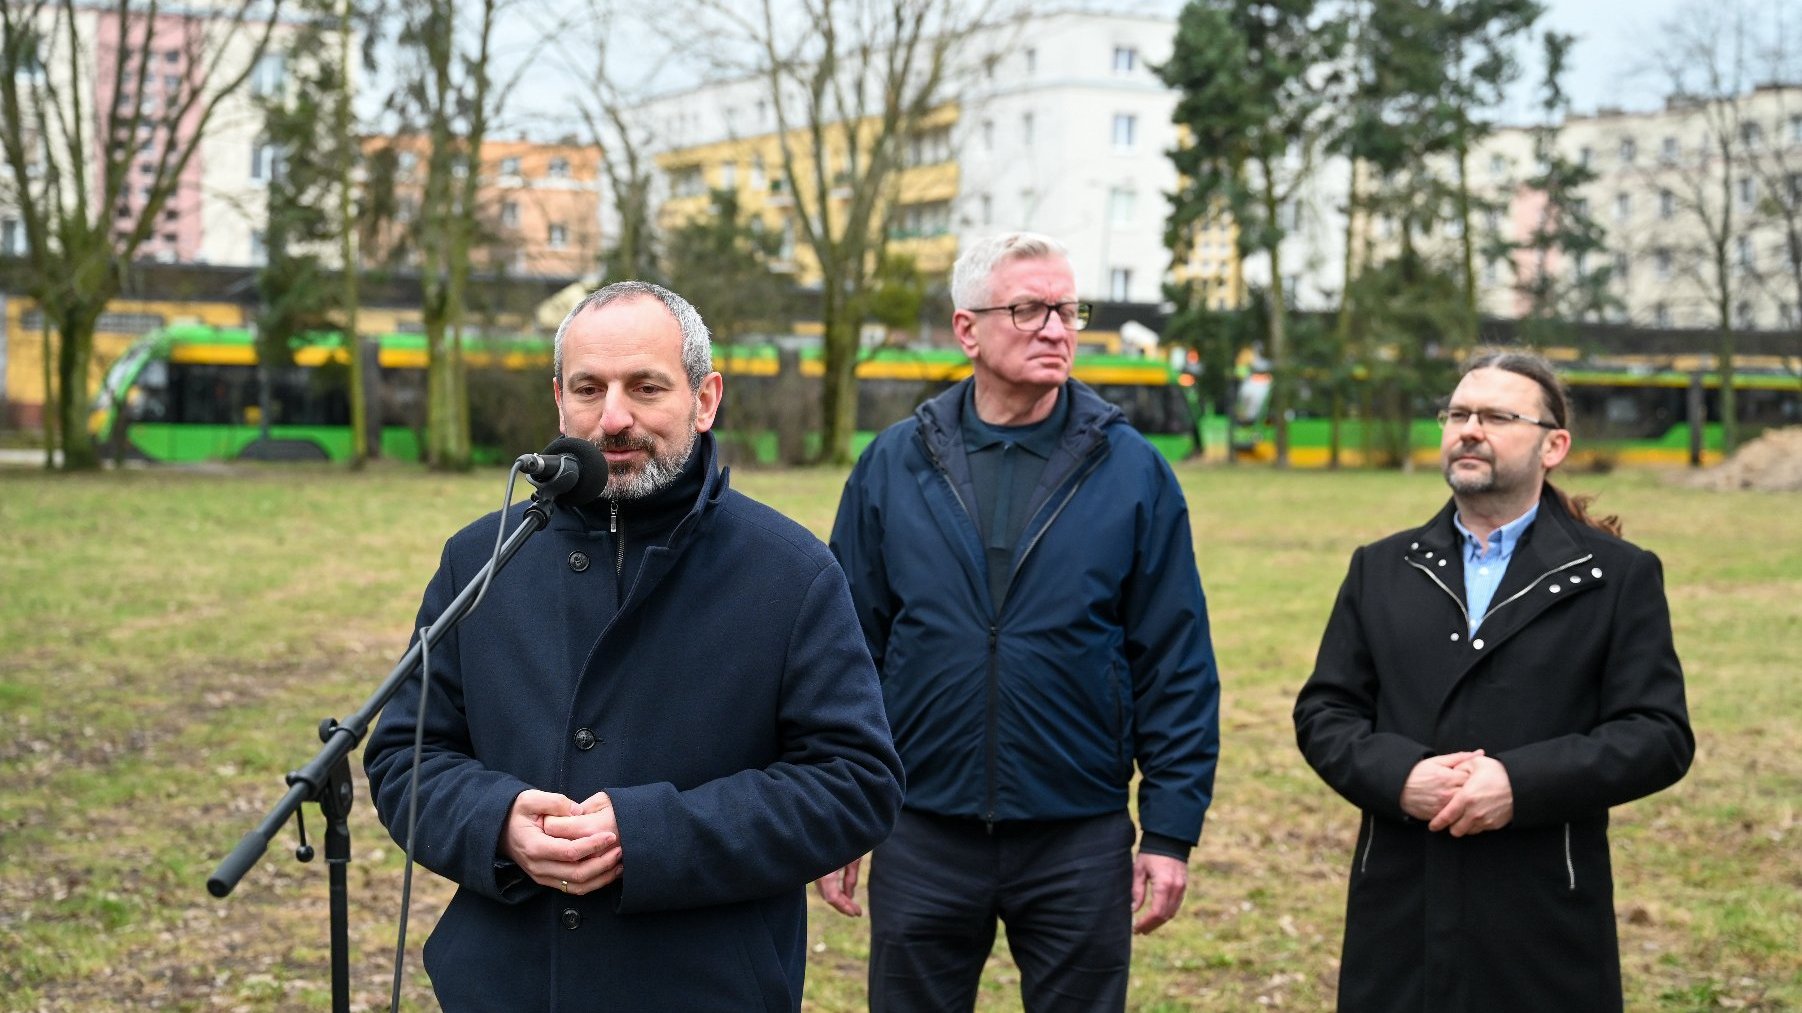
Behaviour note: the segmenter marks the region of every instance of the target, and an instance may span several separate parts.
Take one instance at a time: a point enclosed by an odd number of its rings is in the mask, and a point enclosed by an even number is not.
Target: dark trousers
[[[972,1010],[983,967],[993,945],[997,917],[1004,923],[1011,953],[1021,972],[1024,1007],[1028,1012],[1124,1010],[1131,949],[1130,897],[1134,827],[1125,813],[1071,821],[996,823],[992,832],[980,821],[939,817],[903,810],[888,841],[876,848],[868,876],[872,934],[869,986],[871,1013]]]

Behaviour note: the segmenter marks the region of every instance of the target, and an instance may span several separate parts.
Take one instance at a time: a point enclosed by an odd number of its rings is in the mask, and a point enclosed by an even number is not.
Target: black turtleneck
[[[616,576],[617,601],[623,604],[634,582],[645,552],[650,546],[665,544],[676,527],[694,508],[705,484],[706,471],[712,456],[708,448],[709,434],[699,434],[679,476],[669,485],[641,499],[615,500],[604,497],[576,510],[589,532],[599,537],[607,547],[606,562]]]

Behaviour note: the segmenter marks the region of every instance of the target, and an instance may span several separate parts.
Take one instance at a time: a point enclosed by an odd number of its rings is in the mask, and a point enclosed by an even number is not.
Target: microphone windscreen
[[[570,490],[556,497],[557,501],[566,506],[583,506],[599,498],[605,490],[608,478],[607,460],[601,450],[590,441],[576,437],[562,436],[551,442],[542,453],[547,456],[567,454],[576,460],[578,467],[578,482]]]

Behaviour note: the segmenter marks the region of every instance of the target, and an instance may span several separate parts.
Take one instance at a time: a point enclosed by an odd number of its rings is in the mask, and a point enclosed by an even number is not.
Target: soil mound
[[[1765,491],[1802,491],[1802,427],[1790,427],[1768,431],[1756,439],[1744,445],[1722,464],[1697,474],[1692,481],[1696,486],[1715,489],[1747,489]]]

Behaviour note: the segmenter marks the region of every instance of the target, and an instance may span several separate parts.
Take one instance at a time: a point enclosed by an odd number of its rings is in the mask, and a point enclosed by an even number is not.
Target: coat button
[[[1450,640],[1455,642],[1460,640],[1460,634],[1456,632],[1450,633]]]
[[[577,929],[581,925],[582,919],[580,912],[573,908],[566,908],[562,910],[560,918],[563,926],[567,929],[572,930]]]
[[[1554,594],[1559,593],[1561,589],[1560,585],[1554,584],[1549,586],[1549,591]]]
[[[1572,584],[1577,584],[1581,582],[1582,578],[1580,575],[1572,575],[1569,579]]]
[[[1434,552],[1428,551],[1424,554],[1425,558],[1429,558],[1429,559],[1434,557]]]
[[[1484,641],[1481,639],[1473,639],[1471,642],[1474,649],[1481,650],[1484,646]]]
[[[1438,565],[1442,567],[1447,564],[1447,560],[1443,558],[1438,560]]]
[[[1603,575],[1603,571],[1599,568],[1592,568],[1591,575],[1596,578],[1601,578]]]
[[[578,550],[571,552],[568,558],[568,564],[572,570],[579,573],[587,570],[590,565],[590,558],[586,553]]]
[[[587,751],[593,748],[598,742],[598,738],[591,729],[584,727],[577,730],[574,735],[574,743],[579,750]]]
[[[1419,550],[1419,542],[1412,542],[1410,548],[1414,550]]]

